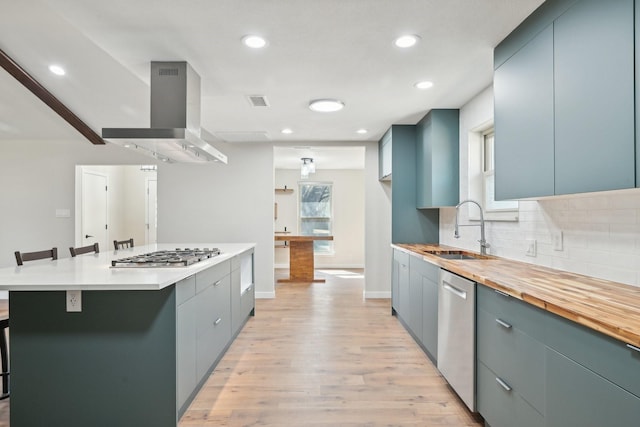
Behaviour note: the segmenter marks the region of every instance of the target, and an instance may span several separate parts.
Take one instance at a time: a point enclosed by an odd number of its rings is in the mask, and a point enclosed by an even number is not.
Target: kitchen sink
[[[484,259],[484,257],[478,256],[473,256],[461,253],[442,253],[438,254],[433,254],[435,255],[442,258],[446,259],[461,260],[471,260]]]
[[[453,250],[433,250],[430,249],[426,250],[422,250],[423,253],[433,255],[444,259],[459,260],[481,260],[492,259],[492,257],[487,255],[478,254],[470,252]]]

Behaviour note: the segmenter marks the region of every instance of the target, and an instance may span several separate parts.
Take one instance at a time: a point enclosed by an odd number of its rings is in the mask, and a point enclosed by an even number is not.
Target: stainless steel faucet
[[[480,246],[480,254],[486,254],[486,249],[491,246],[487,242],[485,238],[485,226],[482,206],[477,202],[468,198],[467,200],[461,201],[456,207],[454,238],[459,238],[459,226],[479,226],[481,231]],[[466,203],[473,203],[477,205],[480,211],[480,224],[471,224],[459,225],[459,209],[461,205]]]

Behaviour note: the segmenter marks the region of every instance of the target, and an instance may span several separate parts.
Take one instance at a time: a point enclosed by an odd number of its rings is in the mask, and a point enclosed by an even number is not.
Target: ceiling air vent
[[[177,76],[179,75],[179,71],[178,68],[159,68],[158,70],[158,74],[161,76]]]
[[[266,107],[270,106],[265,96],[261,95],[252,95],[248,96],[249,103],[254,107]]]

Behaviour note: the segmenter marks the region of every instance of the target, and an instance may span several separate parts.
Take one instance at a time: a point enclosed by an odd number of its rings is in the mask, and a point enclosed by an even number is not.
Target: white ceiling
[[[365,151],[364,147],[343,146],[300,146],[284,147],[276,146],[274,149],[274,169],[301,169],[302,158],[312,158],[317,169],[364,169],[365,165]]]
[[[151,60],[188,61],[202,79],[202,127],[214,135],[232,132],[265,133],[271,141],[311,145],[315,142],[377,141],[391,124],[414,124],[432,108],[458,108],[492,82],[492,49],[543,0],[133,0],[0,0],[0,48],[30,73],[99,134],[102,127],[147,127],[149,123],[149,64]],[[0,69],[0,140],[75,138],[87,142],[5,72]],[[328,114],[315,113],[306,108],[310,98],[339,97],[346,105],[342,111]],[[245,34],[260,34],[268,40],[267,48],[253,51],[240,43]],[[418,34],[422,40],[412,48],[401,50],[393,45],[393,39],[404,33]],[[250,106],[247,95],[266,95],[270,106],[262,109]],[[66,67],[67,75],[61,78],[47,71],[52,62]],[[434,82],[433,89],[417,91],[412,84],[425,78]],[[279,133],[285,126],[294,130],[289,136]],[[370,130],[365,136],[354,133],[359,127]]]

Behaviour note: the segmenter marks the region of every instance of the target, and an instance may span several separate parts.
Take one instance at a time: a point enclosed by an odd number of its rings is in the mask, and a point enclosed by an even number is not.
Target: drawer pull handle
[[[244,295],[252,289],[253,285],[250,285],[250,286],[246,288],[246,289],[241,292],[241,295]]]
[[[212,285],[215,287],[219,286],[222,282],[223,281],[219,280],[217,281]]]
[[[496,382],[503,388],[508,392],[510,392],[512,389],[508,384],[501,379],[497,377],[496,378]]]
[[[496,318],[496,323],[497,323],[501,326],[507,329],[511,329],[512,327],[512,325],[500,319]]]
[[[494,289],[494,292],[502,296],[509,298],[510,296],[510,295],[506,293],[496,289]]]
[[[635,346],[630,344],[626,344],[626,345],[628,348],[637,352],[640,352],[640,347]]]
[[[218,325],[222,320],[223,319],[219,318],[214,322],[214,325]]]

